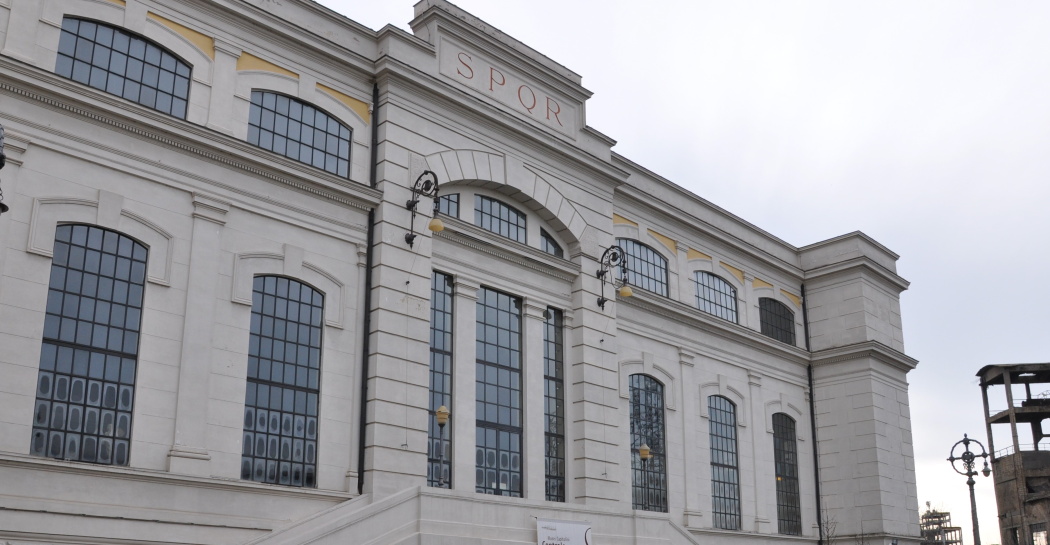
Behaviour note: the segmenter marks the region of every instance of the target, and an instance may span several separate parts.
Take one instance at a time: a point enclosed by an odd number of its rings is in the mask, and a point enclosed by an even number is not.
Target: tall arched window
[[[777,499],[778,529],[780,534],[795,535],[801,535],[801,514],[799,484],[797,462],[797,448],[795,428],[795,421],[785,413],[775,413],[772,418],[774,437],[774,457]]]
[[[127,465],[129,461],[135,381],[137,374],[137,355],[146,269],[147,251],[145,246],[120,233],[86,225],[59,225],[56,232],[46,311],[30,451],[32,455],[112,465]]]
[[[721,396],[709,396],[709,415],[712,479],[712,519],[715,528],[736,530],[740,528],[740,506],[737,437],[736,428],[735,405],[729,400]]]
[[[296,280],[274,276],[259,276],[254,279],[242,452],[241,479],[303,487],[316,487],[316,478],[323,301],[321,292]]]
[[[629,284],[664,296],[668,296],[668,271],[667,260],[654,249],[636,240],[620,238],[616,242],[627,253],[627,280]]]
[[[268,91],[252,90],[247,142],[300,162],[305,163],[342,177],[349,177],[351,130],[334,117],[314,106],[291,97]]]
[[[432,276],[430,332],[430,359],[428,453],[427,480],[429,486],[442,487],[451,487],[451,451],[452,437],[451,422],[447,423],[443,431],[437,423],[437,410],[442,406],[452,410],[453,332],[453,285],[452,276],[434,271]]]
[[[703,311],[735,323],[737,322],[737,310],[736,291],[729,282],[716,275],[703,271],[696,271],[694,279],[697,289],[697,306]]]
[[[666,451],[664,417],[664,404],[663,385],[651,377],[643,374],[634,374],[629,377],[630,420],[632,477],[632,503],[634,509],[661,512],[667,512]],[[640,459],[639,448],[644,444],[649,447],[652,457],[648,460]]]
[[[795,328],[793,312],[784,304],[771,298],[759,298],[761,334],[791,345],[795,345]]]
[[[190,66],[171,52],[151,41],[122,29],[94,21],[65,17],[62,26],[55,71],[59,75],[179,118],[186,117],[191,70]]]

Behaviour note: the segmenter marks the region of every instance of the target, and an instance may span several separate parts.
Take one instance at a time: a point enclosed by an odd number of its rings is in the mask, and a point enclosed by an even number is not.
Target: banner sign
[[[545,519],[537,519],[537,545],[591,545],[591,526],[589,522],[581,522]]]

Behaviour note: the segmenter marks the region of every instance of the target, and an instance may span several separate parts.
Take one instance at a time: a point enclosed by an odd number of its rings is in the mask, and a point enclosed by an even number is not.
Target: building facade
[[[897,255],[858,231],[799,249],[611,151],[614,141],[588,125],[581,76],[443,0],[417,3],[410,33],[388,26],[376,32],[306,0],[9,0],[0,3],[0,123],[7,129],[2,186],[10,211],[0,218],[0,536],[9,543],[314,543],[338,539],[361,543],[537,543],[537,519],[586,524],[596,543],[809,542],[864,536],[868,541],[918,543],[919,533],[906,374],[918,363],[904,354],[899,295],[909,284],[894,271]]]

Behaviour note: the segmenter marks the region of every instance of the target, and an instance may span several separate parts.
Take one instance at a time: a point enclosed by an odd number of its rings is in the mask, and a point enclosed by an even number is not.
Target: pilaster
[[[697,405],[698,393],[695,386],[694,370],[696,354],[680,348],[679,354],[681,378],[681,410],[680,415],[683,421],[683,427],[684,435],[682,443],[683,447],[685,504],[683,524],[691,528],[700,528],[702,524],[702,513],[699,501],[699,489],[698,474],[702,469],[700,452],[697,447],[697,426],[699,413]]]
[[[545,306],[531,298],[525,298],[524,307],[522,341],[524,350],[522,366],[524,389],[523,393],[524,415],[525,473],[525,497],[535,499],[544,499],[546,494],[545,484],[546,478],[544,449],[545,445],[545,436],[544,369],[544,348]]]
[[[237,74],[236,69],[237,60],[241,54],[241,48],[220,39],[215,39],[215,57],[212,66],[212,84],[207,126],[212,129],[228,135],[233,135],[234,131],[230,124],[234,118],[231,114],[234,104],[235,87]]]
[[[452,427],[452,488],[464,491],[471,491],[475,488],[476,398],[476,308],[480,286],[477,280],[465,278],[462,274],[455,277],[454,296],[454,343]]]
[[[220,268],[220,242],[230,203],[202,194],[193,194],[193,223],[180,363],[174,438],[169,454],[169,472],[208,477],[211,473],[210,456],[207,445],[207,430],[213,336],[213,328],[217,285]]]

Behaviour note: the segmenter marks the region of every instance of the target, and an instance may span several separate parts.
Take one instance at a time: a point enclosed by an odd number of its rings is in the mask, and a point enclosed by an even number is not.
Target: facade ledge
[[[810,281],[837,274],[859,270],[867,270],[886,283],[896,288],[899,292],[908,289],[910,282],[882,266],[872,259],[866,256],[860,256],[805,271],[805,280]]]
[[[378,206],[382,193],[362,182],[341,178],[290,160],[203,126],[162,114],[42,70],[0,57],[0,74],[7,77],[16,76],[17,80],[0,80],[0,92],[20,96],[51,108],[63,110],[97,124],[102,124],[238,170],[246,171],[284,185],[363,210]],[[32,120],[9,116],[20,122],[47,132],[56,133],[56,128],[40,126]],[[97,147],[101,144],[93,140],[65,136]],[[192,173],[165,166],[168,170],[195,177]],[[211,185],[222,184],[216,180],[197,178]],[[120,119],[114,113],[131,112]]]
[[[665,317],[699,330],[726,338],[734,342],[744,343],[755,349],[770,353],[801,366],[809,362],[808,352],[800,348],[773,340],[752,329],[707,314],[700,310],[680,302],[649,293],[639,288],[634,290],[634,295],[628,298],[617,298],[614,302]],[[650,325],[644,318],[631,316],[618,312],[617,319],[644,326]]]
[[[916,368],[919,361],[905,354],[876,341],[866,341],[861,343],[819,351],[812,354],[812,362],[814,366],[829,365],[862,358],[872,358],[878,360],[906,373]]]
[[[53,473],[63,473],[110,479],[129,480],[161,485],[171,485],[195,488],[204,488],[224,491],[283,497],[304,498],[324,501],[341,502],[357,497],[347,492],[287,487],[220,477],[200,477],[170,473],[165,471],[119,466],[111,466],[0,452],[0,467],[6,467],[29,471],[45,471]]]
[[[486,253],[502,260],[508,261],[538,272],[544,273],[566,282],[572,282],[580,273],[580,267],[572,262],[537,249],[507,239],[459,219],[443,216],[442,220],[447,228],[433,236],[468,248]],[[473,267],[474,263],[461,263]]]

